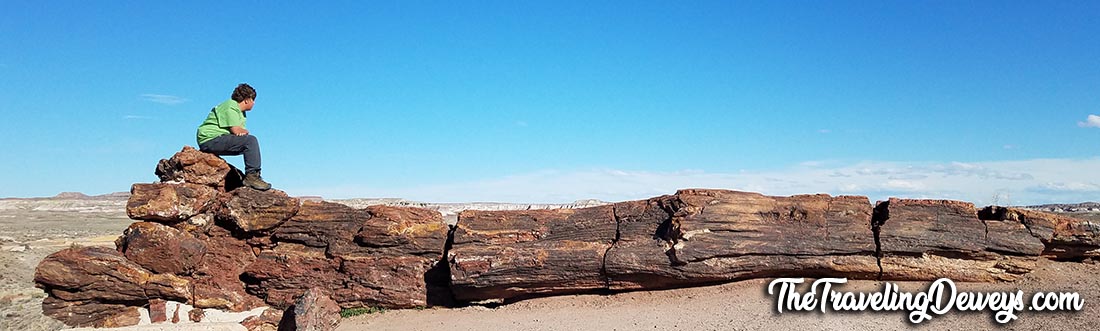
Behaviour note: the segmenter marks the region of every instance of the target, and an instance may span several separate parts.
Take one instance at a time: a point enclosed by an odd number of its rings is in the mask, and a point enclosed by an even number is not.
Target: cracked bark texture
[[[465,211],[460,213],[454,234],[453,245],[448,254],[451,276],[451,287],[457,300],[472,301],[582,292],[606,288],[606,280],[602,273],[603,257],[616,237],[616,226],[611,205],[578,209],[511,211]]]
[[[1040,240],[1044,245],[1043,256],[1058,260],[1079,260],[1100,257],[1100,225],[1087,220],[1068,217],[1047,213],[1016,208],[995,206],[989,206],[979,211],[979,217],[984,220],[1023,224],[1030,235]]]
[[[788,197],[772,197],[755,193],[720,190],[691,189],[678,191],[676,195],[614,205],[619,224],[620,238],[607,254],[606,271],[611,289],[644,289],[678,287],[758,277],[801,276],[843,276],[865,278],[878,272],[874,256],[875,246],[870,230],[871,208],[866,197],[815,195],[799,195]]]
[[[978,211],[971,203],[947,200],[892,199],[880,203],[876,210],[886,211],[888,215],[880,227],[883,272],[882,279],[905,280],[930,280],[945,277],[958,281],[1011,281],[1032,270],[1037,257],[1044,249],[1043,243],[1032,235],[1021,222],[1008,220],[983,220],[978,218]]]

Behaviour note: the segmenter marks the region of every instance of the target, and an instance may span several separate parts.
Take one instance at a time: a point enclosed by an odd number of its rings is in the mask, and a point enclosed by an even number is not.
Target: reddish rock
[[[284,324],[284,314],[282,310],[271,308],[267,308],[262,314],[255,316],[251,316],[242,321],[241,323],[248,331],[275,331],[280,330],[280,325]],[[288,327],[292,321],[287,321],[283,329],[291,329]]]
[[[201,308],[192,308],[188,313],[188,317],[191,322],[193,322],[197,323],[202,321],[202,320],[205,316],[205,311]]]
[[[883,255],[882,260],[883,278],[902,280],[929,280],[945,277],[958,281],[983,281],[1012,280],[1034,268],[1035,259],[1044,249],[1042,242],[1031,235],[1023,224],[1014,221],[980,220],[977,211],[971,203],[946,200],[892,199],[880,203],[876,208],[876,222]]]
[[[340,307],[319,288],[311,288],[295,301],[294,308],[294,315],[295,329],[299,331],[328,331],[335,330],[340,321]]]
[[[246,232],[254,232],[272,229],[286,221],[298,211],[299,205],[298,199],[287,196],[285,192],[278,190],[259,191],[247,187],[243,187],[224,194],[219,198],[222,208],[218,208],[218,217],[232,222],[240,229]]]
[[[824,194],[776,197],[747,192],[693,189],[680,191],[675,195],[612,205],[619,224],[619,239],[606,255],[606,271],[611,289],[636,289],[676,287],[758,277],[804,276],[825,276],[863,278],[874,278],[878,270],[874,255],[875,245],[870,230],[871,206],[866,197],[846,196],[832,197]]]
[[[403,308],[425,307],[429,305],[428,297],[430,293],[425,279],[428,272],[438,260],[416,256],[364,256],[344,258],[339,270],[346,281],[343,287],[333,289],[332,298],[345,307],[370,307]]]
[[[173,324],[177,324],[181,321],[180,314],[181,305],[177,304],[176,304],[171,321]]]
[[[255,261],[256,257],[245,241],[234,237],[227,231],[219,227],[215,226],[210,228],[209,234],[198,238],[207,246],[207,252],[197,266],[192,278],[194,301],[194,306],[200,308],[214,308],[235,311],[243,311],[262,306],[262,300],[246,292],[240,278],[246,268]]]
[[[150,319],[152,323],[162,323],[167,321],[167,310],[166,301],[161,299],[154,299],[149,301],[149,309]]]
[[[602,274],[604,254],[616,237],[616,224],[612,206],[601,206],[592,208],[516,211],[465,211],[459,214],[452,248],[449,252],[452,291],[458,300],[479,300],[579,292],[606,288],[606,279]]]
[[[359,251],[377,254],[398,255],[416,255],[429,257],[440,258],[450,229],[438,211],[409,207],[396,207],[380,205],[376,205],[365,208],[371,217],[363,223],[362,227],[354,237],[354,242],[366,249],[355,249]]]
[[[132,185],[131,194],[126,207],[127,215],[132,219],[173,223],[186,220],[191,217],[202,213],[207,210],[217,195],[217,191],[213,187],[186,183],[181,184],[167,183],[139,184]]]
[[[1044,245],[1042,255],[1053,259],[1064,260],[1074,260],[1100,257],[1100,224],[1094,224],[1090,221],[1043,212],[1008,207],[990,206],[979,212],[979,217],[987,222],[994,221],[1004,221],[1022,224],[1032,236],[1038,238]]]
[[[201,241],[190,234],[162,224],[147,222],[135,222],[128,227],[116,242],[117,248],[131,261],[156,273],[167,273],[179,275],[187,275],[192,273],[206,252],[206,245]]]
[[[212,154],[200,152],[189,146],[185,146],[182,150],[174,155],[169,159],[162,159],[158,164],[155,172],[162,182],[183,182],[220,188],[224,186],[225,179],[231,168],[224,160]]]
[[[301,206],[297,214],[274,230],[274,241],[297,243],[313,247],[323,248],[336,247],[338,251],[352,251],[356,250],[353,240],[366,221],[370,219],[370,214],[366,211],[349,207],[345,205],[327,202],[321,202],[305,201]]]
[[[312,287],[337,288],[342,287],[347,277],[338,271],[339,262],[326,257],[323,250],[298,244],[282,243],[275,250],[262,252],[257,258],[245,271],[245,276],[249,283],[249,290],[261,297],[266,298],[267,303],[278,308],[286,308],[293,304],[295,299],[308,289]]]
[[[169,274],[152,274],[143,287],[147,296],[151,298],[161,298],[176,301],[187,302],[192,298],[191,287],[191,283],[189,279]]]
[[[115,303],[104,303],[96,301],[66,301],[51,297],[46,297],[42,305],[43,313],[60,321],[71,327],[85,327],[108,328],[121,327],[137,325],[140,320],[140,313],[138,307]]]
[[[414,208],[376,206],[361,210],[334,203],[306,201],[295,216],[274,230],[275,249],[261,252],[245,276],[251,283],[249,289],[276,307],[287,307],[309,287],[319,286],[333,291],[333,298],[345,307],[379,306],[390,308],[408,308],[427,305],[426,274],[440,257],[447,238],[448,227],[438,212]]]
[[[145,285],[151,276],[150,272],[138,265],[129,261],[116,250],[105,247],[75,247],[62,250],[47,256],[37,267],[34,280],[37,286],[46,290],[54,297],[68,301],[80,301],[95,300],[103,302],[143,302],[148,299],[145,292]]]

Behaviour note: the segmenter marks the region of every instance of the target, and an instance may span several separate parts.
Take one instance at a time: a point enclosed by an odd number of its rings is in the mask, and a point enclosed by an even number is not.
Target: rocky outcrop
[[[137,307],[155,306],[157,321],[169,318],[161,308],[165,301],[181,302],[197,308],[187,313],[189,320],[200,320],[203,308],[243,311],[266,305],[274,308],[244,324],[250,329],[275,329],[290,322],[282,312],[316,315],[321,329],[340,308],[409,308],[487,300],[511,300],[556,294],[675,288],[762,277],[844,277],[858,279],[928,280],[947,276],[958,281],[1008,281],[1030,271],[1039,257],[1076,260],[1100,256],[1100,228],[1086,221],[1016,208],[988,207],[980,211],[966,201],[893,199],[872,205],[866,197],[817,194],[780,197],[726,190],[686,189],[667,196],[573,209],[484,211],[462,210],[451,227],[438,211],[412,207],[372,205],[361,209],[324,201],[296,199],[278,190],[258,191],[233,184],[236,171],[215,156],[186,148],[156,166],[161,183],[134,184],[125,209],[134,222],[116,242],[116,248],[74,247],[49,255],[37,268],[34,282],[48,294],[42,311],[72,326],[123,326],[138,323]]]

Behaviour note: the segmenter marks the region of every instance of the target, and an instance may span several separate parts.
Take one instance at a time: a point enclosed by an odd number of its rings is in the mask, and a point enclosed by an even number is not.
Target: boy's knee
[[[251,143],[258,143],[258,138],[257,140],[256,136],[250,134],[245,136],[246,138],[246,142]]]

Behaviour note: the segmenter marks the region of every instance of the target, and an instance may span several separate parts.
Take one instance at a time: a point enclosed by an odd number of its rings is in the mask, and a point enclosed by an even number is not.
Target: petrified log
[[[416,255],[440,259],[450,230],[439,212],[420,208],[376,205],[363,208],[371,217],[363,223],[362,228],[355,234],[354,241],[360,247],[353,250],[359,253],[393,255]],[[337,250],[337,254],[346,254],[354,252]]]
[[[290,197],[283,191],[273,189],[266,191],[255,190],[247,187],[243,187],[219,196],[220,207],[217,212],[217,216],[232,223],[239,229],[245,232],[254,232],[272,229],[281,224],[297,213],[299,206],[299,199]]]
[[[189,146],[185,147],[168,159],[163,159],[158,162],[155,173],[162,182],[170,182],[179,183],[183,182],[214,187],[224,189],[226,176],[232,168],[225,161],[215,155],[199,151]]]
[[[753,193],[722,190],[680,190],[676,195],[614,204],[619,224],[619,239],[607,254],[606,269],[611,289],[646,289],[676,287],[758,277],[801,276],[844,276],[856,278],[871,278],[879,272],[874,255],[875,245],[870,232],[871,207],[868,198],[851,196],[831,197],[823,194],[774,197]]]
[[[243,311],[252,309],[263,305],[263,301],[247,292],[244,285],[241,281],[241,276],[247,267],[257,260],[252,249],[244,240],[235,237],[227,230],[217,226],[211,226],[207,232],[198,236],[199,240],[203,242],[207,250],[201,261],[197,266],[193,275],[194,295],[194,306],[200,308],[211,308],[224,309],[232,311]]]
[[[57,252],[48,256],[41,262],[36,270],[35,277],[36,286],[44,289],[54,297],[68,301],[80,301],[93,300],[103,302],[127,303],[128,302],[144,304],[151,296],[175,300],[190,297],[186,291],[185,280],[168,274],[155,275],[138,265],[128,260],[118,251],[104,247],[74,247]]]
[[[455,297],[460,300],[477,300],[579,292],[606,288],[607,281],[602,272],[604,255],[616,237],[615,217],[611,205],[588,208],[574,209],[516,211],[465,211],[460,213],[454,234],[454,241],[448,257],[451,271],[451,284]]]
[[[334,203],[306,201],[296,215],[273,231],[274,249],[261,252],[255,263],[249,267],[245,275],[250,291],[264,297],[269,304],[282,308],[290,306],[293,300],[313,286],[331,289],[333,299],[345,307],[377,306],[391,308],[409,308],[428,305],[427,273],[439,260],[447,239],[448,227],[438,212],[415,208],[375,206],[360,210]]]
[[[130,225],[116,241],[116,247],[129,260],[155,273],[166,273],[180,275],[188,275],[192,273],[206,252],[206,245],[201,241],[190,234],[165,225],[149,222],[135,222]]]
[[[1091,221],[1042,212],[1009,207],[989,206],[979,211],[979,217],[987,222],[994,221],[1004,221],[1023,224],[1031,235],[1039,239],[1045,246],[1042,255],[1053,259],[1064,260],[1076,260],[1100,257],[1100,224],[1096,224]]]
[[[104,303],[92,300],[84,301],[66,301],[53,297],[46,297],[42,304],[43,313],[73,327],[85,327],[108,328],[138,325],[140,319],[139,307],[116,303]]]
[[[127,214],[132,219],[172,223],[182,221],[206,211],[208,207],[217,195],[217,191],[213,187],[186,183],[181,184],[165,183],[141,184],[132,184],[131,194],[126,207]]]
[[[1042,242],[1030,234],[1024,225],[1016,221],[980,220],[975,206],[966,202],[943,200],[921,200],[893,198],[876,206],[875,225],[881,243],[883,278],[902,280],[928,280],[947,277],[957,281],[981,281],[1012,280],[1033,269],[1036,258],[1044,249]]]
[[[355,236],[370,217],[368,212],[343,205],[329,202],[306,201],[302,203],[298,212],[290,219],[275,229],[273,237],[275,241],[296,243],[328,250],[333,246],[338,251],[342,250],[341,247],[355,246],[353,241]]]
[[[424,307],[434,303],[430,301],[431,294],[428,287],[436,284],[427,284],[428,273],[437,263],[438,259],[416,256],[349,256],[341,259],[339,270],[345,279],[345,287],[333,289],[332,298],[345,308],[364,307],[407,308]]]
[[[247,188],[224,191],[230,166],[218,157],[186,147],[170,159],[160,161],[157,172],[164,184],[135,184],[126,210],[132,218],[151,222],[134,222],[116,242],[117,250],[91,247],[62,250],[44,259],[36,272],[35,282],[50,295],[43,303],[44,312],[72,326],[118,326],[136,322],[136,307],[168,300],[187,302],[196,307],[243,311],[267,304],[285,310],[311,288],[324,288],[326,297],[343,308],[365,307],[410,308],[460,300],[511,299],[567,293],[683,287],[759,277],[841,277],[871,279],[923,280],[947,277],[962,281],[1011,280],[1031,270],[1039,253],[1062,260],[1100,256],[1100,228],[1086,221],[1018,209],[994,207],[980,213],[971,204],[957,201],[892,199],[873,207],[866,197],[817,195],[778,197],[724,190],[687,189],[668,196],[579,209],[500,211],[463,211],[455,227],[449,227],[438,212],[418,208],[377,206],[359,209],[329,202],[301,201],[276,190],[258,191]],[[248,323],[250,328],[272,328],[272,316]]]
[[[326,257],[323,249],[291,243],[280,243],[274,250],[262,252],[257,258],[255,262],[250,264],[245,271],[245,276],[249,291],[265,299],[266,303],[281,309],[285,309],[293,305],[295,299],[308,289],[317,286],[327,288],[334,288],[343,287],[345,276],[338,272],[339,262]]]

